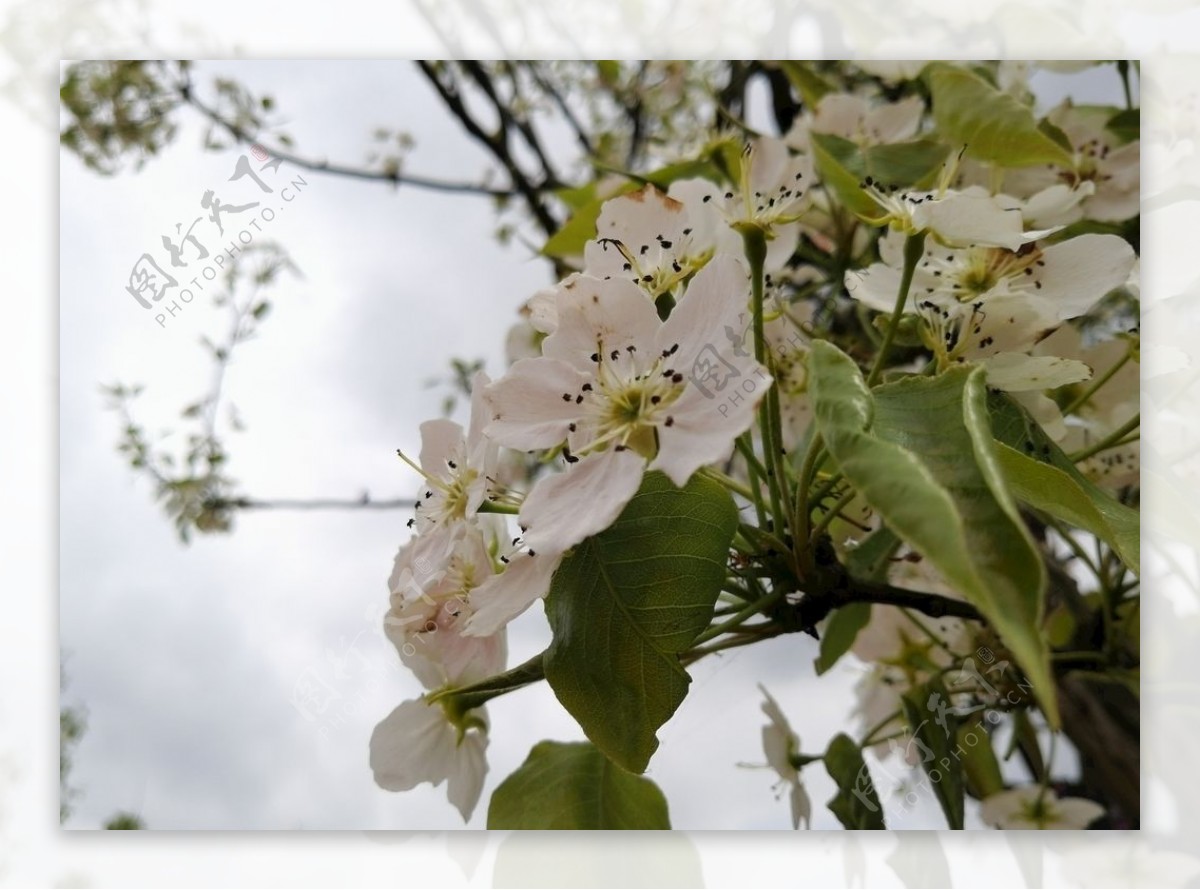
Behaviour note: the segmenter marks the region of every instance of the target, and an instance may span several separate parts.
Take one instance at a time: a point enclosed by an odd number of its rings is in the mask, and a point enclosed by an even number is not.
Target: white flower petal
[[[1014,392],[1051,389],[1089,379],[1092,375],[1091,369],[1080,361],[1050,356],[1031,356],[1020,353],[1001,353],[981,361],[986,369],[988,385],[994,388]]]
[[[527,553],[520,553],[512,558],[503,572],[495,575],[471,592],[470,601],[473,613],[464,626],[463,633],[468,636],[491,637],[547,593],[554,573],[561,561],[561,554],[541,553],[531,556]]]
[[[448,461],[455,458],[457,452],[460,458],[465,456],[464,434],[462,428],[458,423],[445,419],[436,419],[423,422],[420,426],[422,445],[419,458],[421,467],[425,472],[435,476],[444,476],[448,470]]]
[[[703,391],[694,379],[671,407],[672,426],[659,426],[659,451],[649,468],[663,472],[682,488],[698,468],[726,459],[733,449],[735,439],[753,425],[755,409],[773,382],[766,370],[751,359],[741,359],[748,372],[734,377],[724,392]]]
[[[487,733],[472,728],[464,736],[458,746],[453,767],[448,777],[447,796],[451,804],[457,808],[465,822],[469,820],[480,798],[487,772],[486,750],[488,743]]]
[[[901,269],[884,263],[876,263],[864,269],[851,269],[846,271],[844,280],[846,289],[850,296],[868,307],[881,312],[891,312],[894,308],[901,278]],[[910,297],[914,296],[911,288]]]
[[[549,357],[520,360],[512,366],[506,375],[484,389],[484,398],[491,409],[492,419],[483,432],[501,445],[520,450],[533,450],[552,447],[565,440],[570,422],[578,418],[579,410],[574,397],[591,378],[564,362]]]
[[[449,776],[454,768],[456,741],[456,732],[440,706],[427,704],[422,698],[403,702],[375,727],[370,740],[370,764],[376,784],[387,791],[407,791],[424,782],[438,785]]]
[[[606,280],[580,276],[570,288],[562,290],[558,303],[558,328],[543,342],[543,355],[568,363],[580,371],[590,375],[596,368],[592,355],[615,350],[624,354],[628,346],[642,348],[651,341],[661,323],[653,304],[640,289],[627,280],[614,278]]]
[[[520,512],[520,522],[527,529],[522,540],[536,553],[562,553],[586,539],[610,527],[639,488],[645,468],[645,459],[632,450],[610,450],[586,457],[563,472],[543,477],[536,484],[523,503]]]
[[[656,331],[655,348],[660,352],[678,345],[680,371],[688,367],[708,344],[721,349],[730,339],[730,332],[740,338],[750,322],[748,270],[735,256],[723,254],[715,257],[697,274],[689,286],[686,295],[669,317]]]
[[[1041,297],[1049,303],[1061,321],[1082,315],[1109,292],[1125,283],[1133,266],[1136,256],[1131,246],[1120,236],[1105,234],[1084,234],[1045,248],[1043,256],[1045,264],[1038,277],[1042,284]]]
[[[1102,806],[1095,802],[1084,798],[1062,798],[1053,803],[1052,807],[1056,817],[1053,822],[1046,825],[1047,828],[1066,829],[1083,829],[1104,815],[1106,811]]]
[[[971,244],[1005,247],[1013,251],[1042,233],[1024,233],[1022,215],[1019,209],[1005,209],[989,195],[957,193],[941,199],[930,200],[916,208],[913,214],[914,224],[919,228],[928,228],[943,242],[953,245],[966,245]]]
[[[803,823],[805,829],[811,828],[811,818],[812,806],[811,801],[802,782],[797,779],[792,785],[790,797],[790,802],[793,825],[793,829],[799,829]]]

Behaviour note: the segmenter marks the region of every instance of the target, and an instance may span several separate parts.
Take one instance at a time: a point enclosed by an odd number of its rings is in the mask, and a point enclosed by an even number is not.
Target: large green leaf
[[[933,114],[941,135],[953,144],[964,145],[969,156],[1011,167],[1019,167],[1047,163],[1072,165],[1072,155],[1040,128],[1031,109],[969,70],[946,64],[938,64],[926,70],[931,93]]]
[[[1051,723],[1057,726],[1058,716],[1047,649],[1040,632],[1046,572],[1003,481],[989,425],[982,368],[958,367],[936,377],[912,377],[868,391],[859,369],[849,357],[827,341],[816,341],[810,353],[810,390],[816,421],[830,455],[850,483],[894,533],[929,560],[955,589],[980,610],[1003,639],[1031,682]]]
[[[838,787],[838,793],[826,804],[846,829],[859,830],[863,829],[882,830],[886,828],[881,804],[872,779],[864,761],[859,746],[847,735],[839,734],[830,742],[824,755],[826,769]]]
[[[664,830],[670,828],[667,803],[660,789],[651,780],[633,774],[615,765],[592,744],[585,742],[567,743],[544,741],[534,746],[524,763],[496,788],[489,803],[487,829],[566,830]]]
[[[1070,459],[1028,415],[1021,406],[1003,394],[993,394],[989,399],[993,433],[998,441],[997,455],[1010,489],[1017,498],[1035,508],[1095,535],[1109,544],[1126,565],[1136,574],[1140,574],[1140,513],[1123,504],[1085,477]]]
[[[903,695],[901,700],[905,718],[921,748],[921,765],[941,806],[950,830],[962,830],[964,817],[964,785],[963,764],[957,751],[958,720],[951,706],[948,693],[940,678],[936,677]]]
[[[737,511],[728,493],[719,485],[697,474],[682,490],[661,473],[648,473],[641,487],[611,528],[581,543],[556,571],[545,606],[554,637],[544,659],[546,678],[558,698],[593,742],[613,761],[632,772],[643,772],[658,745],[657,732],[685,698],[690,680],[678,657],[709,624],[725,574],[728,549],[737,526]]]

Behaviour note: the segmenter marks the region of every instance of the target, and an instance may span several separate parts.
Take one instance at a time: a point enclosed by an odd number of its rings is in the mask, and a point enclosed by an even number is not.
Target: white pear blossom
[[[403,702],[377,725],[370,738],[370,763],[376,784],[388,791],[406,791],[426,782],[436,786],[446,780],[448,799],[459,811],[465,822],[469,819],[480,797],[487,771],[486,752],[488,741],[485,709],[478,708],[468,712],[455,723],[440,704],[415,699]]]
[[[794,764],[792,758],[800,754],[800,740],[798,735],[793,731],[778,704],[763,685],[758,685],[765,698],[761,707],[771,722],[762,728],[762,741],[768,764],[781,777],[778,786],[788,786],[793,829],[798,829],[803,824],[805,828],[811,828],[811,801],[801,780],[799,770]]]
[[[700,467],[728,458],[736,438],[753,424],[755,407],[773,380],[741,345],[749,299],[746,269],[735,258],[720,254],[695,276],[686,297],[663,323],[646,296],[627,280],[581,278],[560,296],[558,327],[543,343],[543,357],[520,361],[484,392],[493,414],[486,433],[501,445],[520,450],[562,449],[567,471],[540,479],[523,503],[518,516],[523,534],[505,556],[506,570],[475,593],[478,611],[468,623],[468,632],[487,635],[544,595],[561,554],[610,525],[637,491],[645,470],[660,470],[682,487]]]
[[[698,179],[674,183],[667,195],[651,185],[605,202],[597,222],[598,238],[585,246],[585,270],[588,275],[598,278],[614,277],[627,279],[646,292],[651,299],[674,291],[712,258],[720,242],[725,249],[739,248],[736,237],[702,201],[707,189]]]
[[[452,531],[418,536],[400,549],[389,581],[390,607],[384,621],[385,634],[393,642],[402,660],[428,690],[471,684],[504,671],[507,649],[504,630],[486,637],[464,636],[463,629],[474,610],[471,602],[472,592],[494,575],[493,564],[483,532],[477,526],[463,523]]]
[[[800,150],[807,150],[809,133],[821,133],[833,135],[849,140],[863,147],[900,142],[915,138],[925,110],[925,103],[918,96],[910,96],[893,103],[870,103],[865,97],[844,93],[830,93],[821,98],[814,114],[799,117],[784,138],[791,146]]]
[[[1110,109],[1078,106],[1065,102],[1049,112],[1046,118],[1064,132],[1072,146],[1072,160],[1069,168],[1053,164],[1017,169],[1006,173],[1004,184],[1006,190],[1021,194],[1032,194],[1055,184],[1076,188],[1088,187],[1075,212],[1062,221],[1069,222],[1081,217],[1106,222],[1122,222],[1138,214],[1140,209],[1140,140],[1123,144],[1105,125],[1113,113]]]
[[[973,186],[960,190],[952,189],[945,185],[953,176],[953,163],[943,176],[943,184],[931,191],[908,191],[867,177],[860,185],[881,211],[875,216],[866,219],[873,225],[888,225],[892,231],[907,235],[926,233],[939,244],[954,246],[974,245],[1000,247],[1013,250],[1051,234],[1055,229],[1026,231],[1020,203],[1006,196],[993,195],[981,187]]]
[[[928,245],[914,272],[907,304],[921,319],[923,340],[942,366],[976,360],[988,368],[989,386],[1014,391],[1049,389],[1087,379],[1092,371],[1081,361],[1054,356],[1026,356],[1039,339],[1069,319],[1083,314],[1110,291],[1124,283],[1136,258],[1132,248],[1119,236],[1088,234],[1042,248],[1032,245],[1016,251],[978,245],[956,248]],[[902,274],[903,261],[900,235],[891,232],[879,243],[883,262],[847,274],[847,286],[852,296],[875,310],[892,311]]]
[[[422,442],[418,466],[401,452],[400,456],[424,477],[424,481],[418,492],[414,516],[407,524],[422,534],[436,528],[445,528],[473,517],[489,493],[489,478],[497,458],[497,446],[483,435],[486,413],[482,393],[490,381],[486,374],[478,372],[472,381],[471,420],[466,434],[458,423],[445,419],[424,421],[420,427]]]
[[[768,240],[764,268],[768,273],[782,270],[795,251],[801,232],[800,221],[811,204],[812,188],[816,183],[812,159],[808,154],[793,154],[784,140],[771,137],[761,137],[746,145],[741,160],[738,185],[724,187],[702,180],[689,182],[689,202],[698,197],[702,206],[714,209],[730,230],[739,232],[746,227],[757,227],[765,232]],[[719,238],[718,242],[723,248],[728,242]]]
[[[1093,801],[1082,798],[1058,798],[1052,789],[1035,786],[1029,786],[997,792],[982,801],[981,816],[986,823],[1000,829],[1019,830],[1074,830],[1087,828],[1094,821],[1104,815],[1105,809]]]

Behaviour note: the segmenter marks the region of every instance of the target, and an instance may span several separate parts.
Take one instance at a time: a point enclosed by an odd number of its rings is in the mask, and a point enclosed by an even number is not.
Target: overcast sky
[[[231,474],[255,497],[409,497],[418,481],[394,456],[397,446],[415,454],[420,421],[438,415],[443,391],[424,386],[453,356],[485,358],[493,376],[503,369],[503,335],[523,299],[548,282],[548,267],[519,245],[502,248],[494,240],[495,217],[489,201],[305,173],[291,204],[258,193],[249,181],[227,182],[241,150],[202,152],[198,122],[185,114],[176,144],[136,173],[101,179],[68,154],[61,161],[61,637],[67,681],[64,701],[86,707],[89,730],[76,751],[72,784],[82,790],[70,827],[94,828],[118,809],[133,810],[155,829],[446,829],[463,827],[442,786],[393,795],[374,786],[366,758],[370,731],[397,703],[420,692],[380,632],[393,554],[406,536],[407,511],[240,514],[234,533],[180,543],[144,479],[134,477],[114,449],[120,427],[99,393],[100,383],[145,383],[140,416],[151,431],[174,423],[179,408],[206,392],[210,370],[197,339],[220,329],[222,314],[200,295],[162,328],[124,290],[132,264],[147,250],[165,264],[159,237],[201,214],[200,195],[213,188],[225,204],[261,199],[279,212],[264,232],[288,250],[304,276],[280,281],[261,338],[238,349],[225,386],[249,428],[229,438]],[[815,641],[794,635],[700,662],[689,697],[665,728],[648,774],[663,788],[678,828],[786,828],[788,805],[772,796],[773,773],[737,766],[762,761],[759,680],[774,692],[810,752],[847,726],[855,668],[845,664],[818,681],[811,676]],[[302,154],[359,164],[377,124],[408,130],[418,139],[408,169],[451,179],[477,179],[487,164],[408,62],[201,62],[197,82],[226,74],[276,98]],[[583,737],[543,684],[493,702],[488,785],[470,826],[483,827],[488,795],[539,740]],[[549,634],[539,605],[511,627],[511,664],[543,649]],[[834,791],[820,764],[805,770],[817,828],[837,826],[823,804]],[[893,822],[895,828],[941,825],[932,800]],[[323,690],[324,711],[296,707],[296,684],[311,681]],[[196,230],[214,253],[220,241],[206,219]],[[274,181],[290,181],[297,171],[283,165]],[[226,243],[240,228],[226,222]]]

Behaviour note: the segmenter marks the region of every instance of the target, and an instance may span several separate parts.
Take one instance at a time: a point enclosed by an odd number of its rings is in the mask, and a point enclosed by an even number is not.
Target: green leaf
[[[865,163],[857,145],[851,141],[830,134],[810,133],[810,139],[814,162],[820,180],[847,208],[860,217],[878,217],[881,210],[860,186],[866,176]]]
[[[1140,512],[1120,502],[1086,478],[1021,406],[1003,394],[993,394],[989,399],[993,433],[998,441],[997,456],[1009,488],[1018,499],[1032,507],[1091,533],[1109,544],[1130,570],[1140,575]]]
[[[560,259],[581,256],[587,242],[596,238],[597,234],[596,224],[604,203],[610,199],[634,190],[638,187],[636,183],[631,182],[624,185],[613,194],[591,200],[579,207],[555,234],[551,236],[540,252],[545,256]]]
[[[951,152],[949,145],[925,139],[908,142],[870,146],[865,151],[866,171],[874,180],[890,185],[905,187],[924,185],[939,171]]]
[[[805,106],[810,110],[815,110],[822,98],[829,93],[835,91],[835,86],[813,70],[810,63],[795,61],[782,61],[778,64],[800,96]]]
[[[924,139],[910,142],[862,148],[854,142],[832,134],[812,133],[810,137],[815,164],[823,182],[854,213],[867,218],[879,216],[880,209],[860,185],[868,176],[877,183],[904,188],[926,184],[942,166],[951,150],[947,145]]]
[[[1051,163],[1071,166],[1072,154],[1039,128],[1031,109],[969,70],[940,63],[927,69],[934,117],[941,135],[952,144],[965,145],[968,156],[1012,167]]]
[[[868,536],[862,543],[847,554],[844,564],[852,577],[858,580],[886,582],[891,559],[901,543],[900,539],[887,527],[883,526]]]
[[[546,677],[555,694],[593,742],[613,761],[632,772],[643,772],[659,743],[655,733],[686,697],[690,679],[678,658],[709,624],[725,574],[728,549],[737,526],[737,511],[728,493],[720,485],[696,474],[682,490],[661,473],[647,473],[640,489],[611,528],[581,543],[556,571],[545,605],[554,638],[543,659]]]
[[[1140,136],[1140,109],[1127,109],[1119,112],[1112,116],[1106,123],[1106,128],[1115,135],[1123,145],[1138,140]]]
[[[980,717],[975,716],[972,722],[965,722],[959,725],[956,736],[957,747],[956,752],[961,758],[967,787],[975,797],[981,800],[1004,789],[1004,783],[991,739]]]
[[[934,564],[952,587],[979,609],[1002,638],[1030,680],[1052,725],[1059,722],[1046,645],[1040,634],[1046,570],[1004,484],[988,424],[982,368],[957,367],[937,377],[911,377],[868,391],[858,368],[851,359],[827,341],[815,341],[810,352],[810,391],[816,421],[829,453],[847,479],[894,533]]]
[[[963,765],[956,752],[958,727],[958,720],[952,709],[946,689],[940,678],[936,677],[903,695],[901,701],[905,717],[920,748],[922,768],[930,779],[930,783],[946,817],[949,829],[962,831],[964,816],[964,790]]]
[[[821,675],[834,665],[851,647],[860,630],[868,623],[871,613],[871,604],[863,602],[855,602],[842,607],[834,611],[828,620],[821,635],[819,655],[814,662],[816,673]]]
[[[544,741],[534,746],[524,763],[496,788],[489,803],[487,829],[564,830],[670,830],[667,802],[660,789],[650,780],[626,771],[611,762],[592,744],[585,742],[568,743]]]
[[[858,745],[847,735],[839,734],[829,744],[824,756],[825,768],[838,786],[838,792],[826,805],[846,829],[859,829],[882,830],[886,828],[878,795]]]

